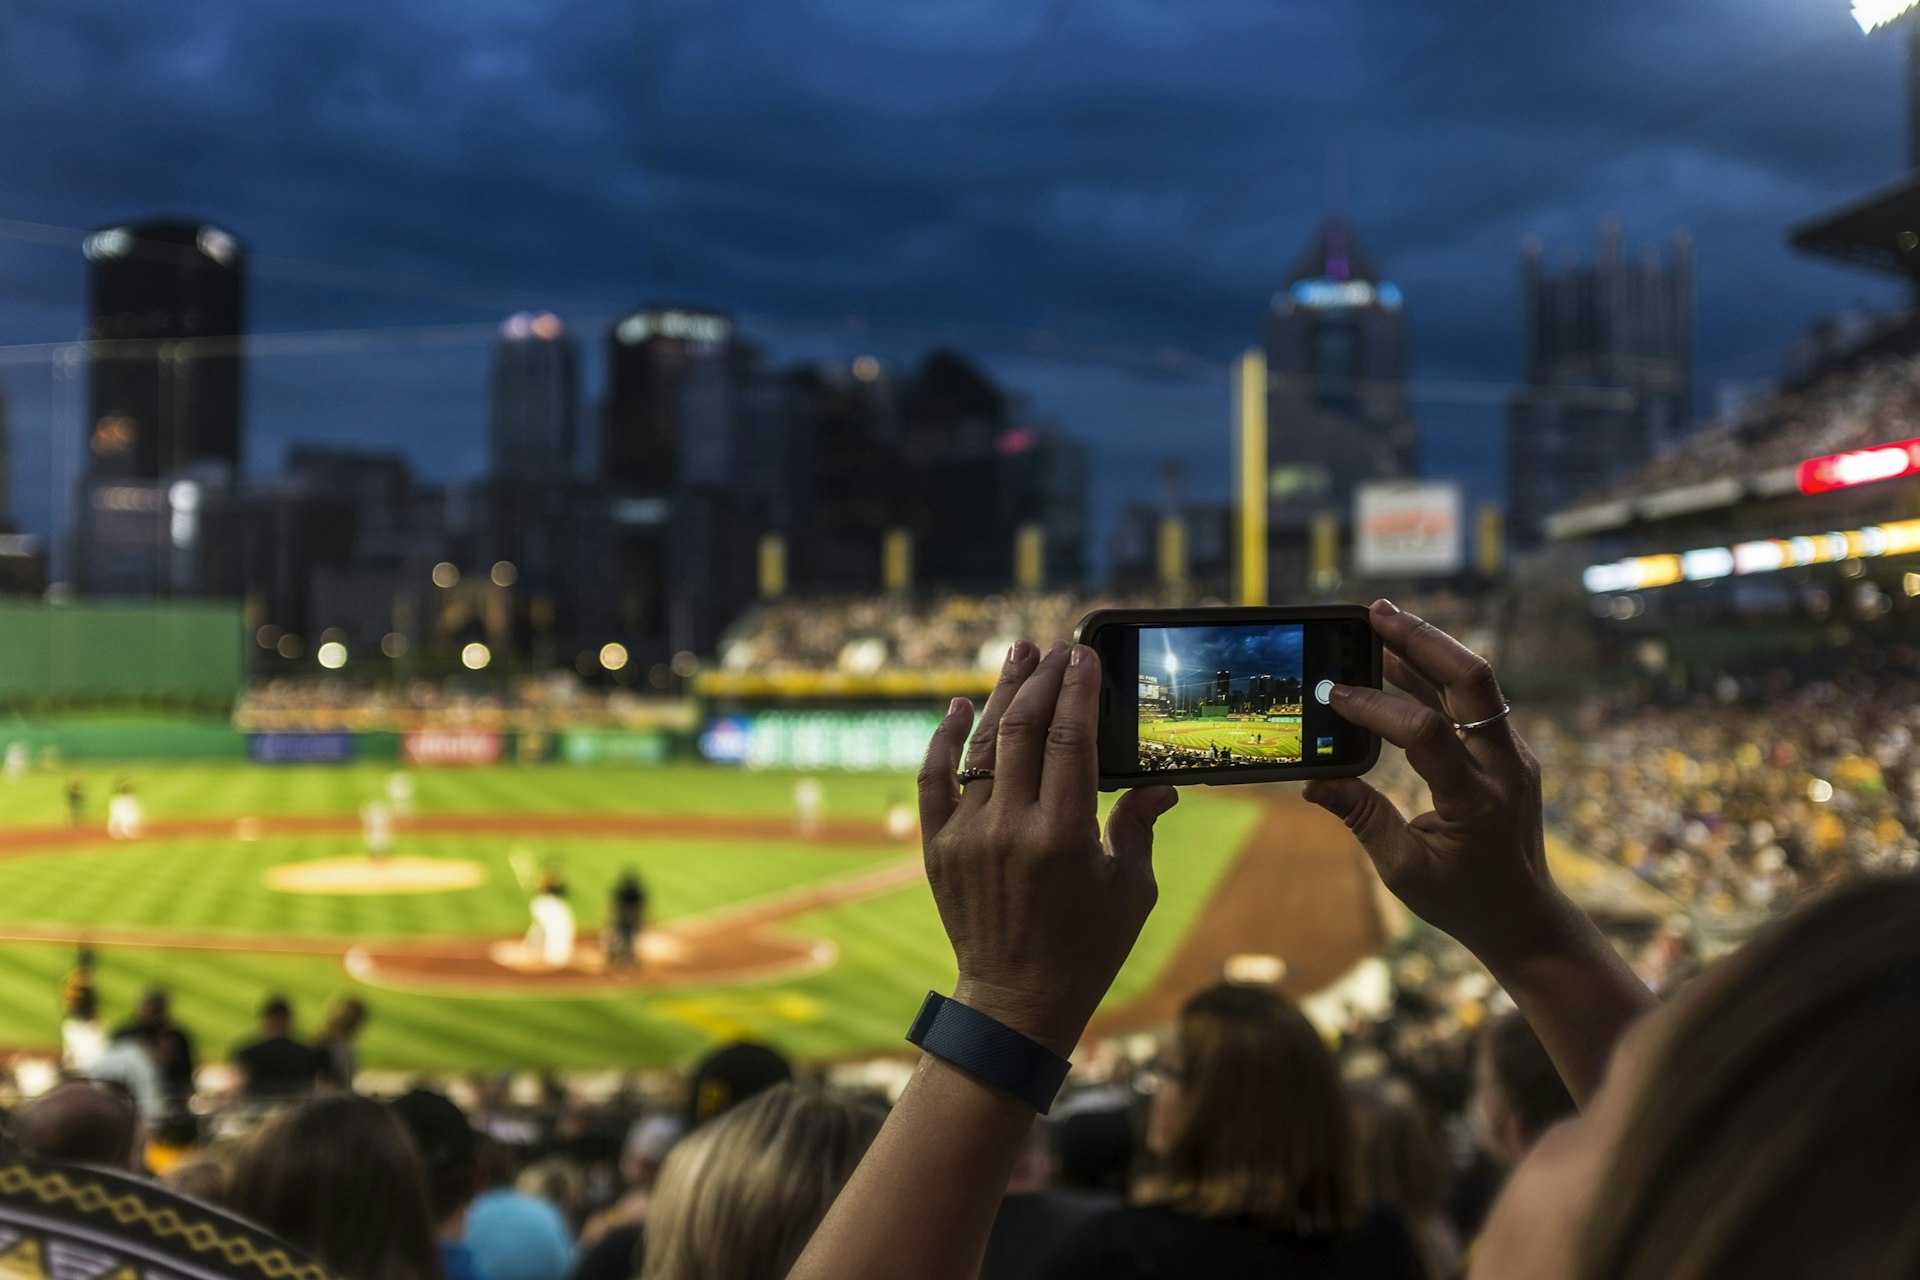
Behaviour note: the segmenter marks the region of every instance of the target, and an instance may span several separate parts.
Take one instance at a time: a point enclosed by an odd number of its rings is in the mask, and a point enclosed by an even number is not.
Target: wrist
[[[1091,1015],[1091,1010],[1079,1012],[1069,1008],[1059,998],[1045,994],[962,977],[955,986],[952,999],[990,1017],[1040,1044],[1061,1057],[1070,1057]]]
[[[1590,919],[1554,885],[1549,883],[1510,907],[1499,929],[1482,938],[1458,939],[1496,976],[1539,959],[1560,955],[1583,945],[1584,934],[1594,930]]]

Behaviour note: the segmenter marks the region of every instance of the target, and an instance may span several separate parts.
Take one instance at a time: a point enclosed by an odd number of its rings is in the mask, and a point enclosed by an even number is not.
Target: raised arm
[[[1432,625],[1381,600],[1371,609],[1371,621],[1387,650],[1386,676],[1411,699],[1363,688],[1336,687],[1331,704],[1340,715],[1400,747],[1432,792],[1435,810],[1408,820],[1374,788],[1356,779],[1313,782],[1305,796],[1341,817],[1359,837],[1389,889],[1418,915],[1468,947],[1508,991],[1550,1054],[1576,1102],[1584,1106],[1599,1084],[1612,1048],[1626,1028],[1655,1001],[1590,920],[1556,886],[1546,865],[1538,764],[1505,716],[1506,702],[1490,664]]]
[[[1166,786],[1133,791],[1113,808],[1104,840],[1098,824],[1096,738],[1099,665],[1093,650],[1058,644],[1043,657],[1025,642],[1014,646],[968,751],[967,767],[992,775],[960,786],[956,773],[973,718],[971,703],[957,698],[933,739],[919,780],[923,838],[928,878],[959,967],[954,999],[1022,1033],[1062,1057],[1068,1056],[1129,952],[1156,899],[1151,858],[1152,824],[1178,797]],[[840,1280],[906,1277],[975,1278],[1006,1181],[1034,1117],[1030,1106],[935,1057],[924,1058],[878,1138],[821,1225],[791,1276]],[[901,1009],[903,1031],[912,1010]]]

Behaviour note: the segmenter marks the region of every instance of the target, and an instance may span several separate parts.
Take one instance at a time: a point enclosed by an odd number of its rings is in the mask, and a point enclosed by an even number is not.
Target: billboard
[[[571,731],[560,734],[559,755],[570,764],[608,764],[655,765],[667,763],[672,753],[672,740],[667,734],[650,731]]]
[[[712,762],[745,764],[748,768],[831,769],[858,771],[904,771],[918,768],[932,733],[942,718],[938,713],[914,711],[828,712],[771,711],[718,717],[709,723],[698,741],[702,756]]]
[[[54,605],[6,599],[0,605],[0,704],[26,699],[188,699],[230,702],[244,683],[245,626],[239,603],[131,602],[78,602]]]
[[[1360,576],[1382,578],[1452,575],[1463,568],[1462,500],[1459,485],[1449,482],[1367,482],[1357,486],[1355,500],[1355,569]]]
[[[463,766],[492,765],[500,762],[504,753],[501,735],[493,732],[470,730],[424,730],[406,733],[402,740],[402,754],[407,763],[419,766]]]
[[[355,736],[347,733],[301,733],[267,732],[251,734],[248,738],[248,757],[256,763],[280,763],[303,764],[345,763],[355,758]]]

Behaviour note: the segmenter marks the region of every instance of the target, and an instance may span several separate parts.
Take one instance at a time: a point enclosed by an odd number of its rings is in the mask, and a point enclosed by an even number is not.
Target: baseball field
[[[1138,738],[1144,743],[1154,743],[1188,752],[1210,752],[1217,747],[1230,750],[1236,759],[1279,761],[1299,761],[1302,757],[1302,730],[1299,716],[1290,716],[1277,723],[1261,718],[1193,719],[1141,719]]]
[[[210,1057],[246,1037],[263,995],[287,994],[309,1030],[332,995],[355,991],[373,1009],[362,1050],[368,1067],[414,1069],[645,1067],[685,1062],[717,1039],[764,1037],[799,1058],[826,1059],[894,1048],[922,994],[951,982],[951,957],[919,865],[917,843],[886,834],[888,807],[912,799],[913,779],[894,775],[824,775],[825,824],[804,840],[793,827],[794,775],[704,767],[510,766],[413,772],[413,814],[398,821],[389,862],[367,873],[360,807],[383,794],[390,766],[259,766],[239,764],[87,766],[88,804],[77,827],[68,821],[65,772],[35,771],[0,781],[0,1048],[53,1048],[58,1044],[59,982],[81,942],[96,948],[104,1018],[117,1023],[147,986],[163,985]],[[1133,1008],[1161,974],[1269,808],[1252,795],[1194,791],[1166,821],[1157,858],[1161,904],[1109,1000],[1109,1010]],[[535,861],[561,870],[585,940],[596,936],[612,883],[625,867],[638,868],[650,891],[647,961],[638,977],[522,970],[502,958],[528,926],[528,897],[517,869]],[[105,796],[125,776],[145,811],[139,839],[108,840]]]

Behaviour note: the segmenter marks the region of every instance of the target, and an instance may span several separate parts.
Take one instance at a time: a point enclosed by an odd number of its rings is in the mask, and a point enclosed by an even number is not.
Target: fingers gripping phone
[[[1110,790],[1150,783],[1219,785],[1356,776],[1373,767],[1381,750],[1378,737],[1343,720],[1327,702],[1333,684],[1381,687],[1382,649],[1362,606],[1326,606],[1095,611],[1080,622],[1075,639],[1098,652],[1103,669],[1098,744],[1101,789]]]

